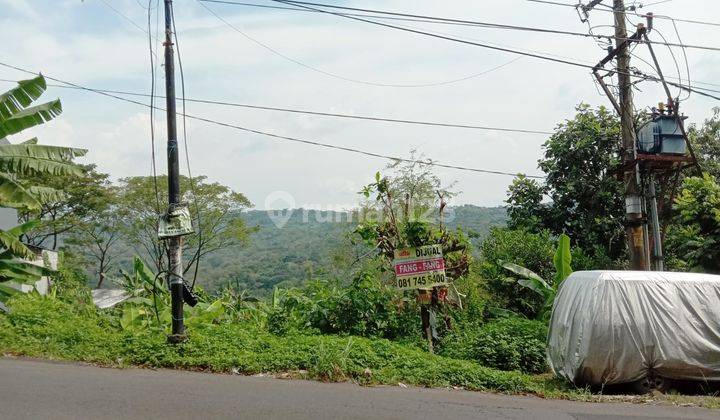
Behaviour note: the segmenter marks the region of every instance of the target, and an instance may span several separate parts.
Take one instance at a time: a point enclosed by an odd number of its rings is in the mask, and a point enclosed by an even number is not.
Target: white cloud
[[[193,97],[332,112],[547,130],[573,115],[575,103],[607,104],[607,100],[598,94],[586,70],[525,58],[486,75],[455,84],[423,88],[393,88],[369,86],[331,78],[278,57],[229,28],[194,2],[175,2],[188,96]],[[420,84],[454,79],[488,69],[514,58],[510,54],[403,33],[329,16],[215,5],[213,9],[254,38],[299,61],[345,77],[383,83]],[[96,87],[146,92],[149,88],[147,36],[99,2],[0,1],[11,6],[0,20],[0,36],[15,41],[6,45],[2,60],[44,71],[48,75]],[[244,193],[261,208],[268,193],[278,190],[291,192],[297,202],[324,205],[355,202],[358,187],[372,180],[373,174],[387,164],[384,160],[281,141],[188,119],[190,149],[194,174],[205,174]],[[441,163],[514,172],[537,173],[536,165],[545,137],[537,135],[438,128],[333,119],[302,115],[188,104],[189,113],[265,131],[397,156],[406,156],[414,146]],[[47,144],[70,144],[91,149],[88,158],[116,177],[150,173],[148,110],[97,95],[52,88],[46,97],[61,96],[66,113],[56,121],[34,131]],[[572,9],[512,0],[485,0],[481,2],[395,0],[378,3],[384,9],[586,32]],[[591,40],[523,32],[402,23],[492,43],[546,52],[594,63],[605,54]],[[501,203],[511,178],[442,169],[438,171],[446,185],[458,179],[459,201],[493,206]],[[720,14],[718,2],[699,0],[685,4],[671,2],[656,6],[657,13],[705,20]],[[693,78],[712,82],[718,79],[720,57],[715,52],[687,50]],[[678,24],[684,43],[711,44],[716,28]],[[695,95],[683,105],[693,121],[702,121],[716,102]],[[147,16],[135,0],[112,1],[113,6],[144,27]],[[637,106],[654,104],[663,97],[660,87],[644,84],[636,96]],[[157,116],[158,166],[164,172],[164,123],[161,116]],[[670,22],[657,20],[654,27],[672,41],[675,32]],[[670,77],[676,69],[666,48],[657,51]],[[593,24],[611,24],[611,14],[600,12],[592,14]],[[2,68],[0,77],[21,78],[22,74]],[[648,59],[641,45],[634,51]],[[157,78],[162,93],[163,77]]]

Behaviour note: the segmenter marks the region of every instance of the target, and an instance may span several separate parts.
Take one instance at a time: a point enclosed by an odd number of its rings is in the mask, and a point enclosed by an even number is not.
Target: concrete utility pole
[[[629,44],[625,41],[627,37],[624,0],[613,0],[615,27],[615,42],[618,49],[617,58],[617,69],[619,89],[619,98],[623,152],[622,160],[624,168],[625,200],[626,210],[626,232],[630,257],[630,268],[636,270],[649,270],[646,248],[645,220],[644,215],[642,193],[636,161],[636,135],[634,125],[634,113],[629,66],[630,59],[627,48]]]
[[[178,147],[177,137],[175,83],[174,72],[174,55],[172,39],[172,23],[173,19],[172,0],[164,0],[165,28],[165,40],[164,44],[165,62],[166,100],[167,118],[167,132],[168,136],[167,145],[169,213],[180,205],[181,193],[180,193]],[[172,342],[179,342],[185,340],[183,288],[182,245],[183,240],[182,236],[173,236],[168,239],[168,248],[169,270],[168,281],[171,295],[172,335],[168,338]]]

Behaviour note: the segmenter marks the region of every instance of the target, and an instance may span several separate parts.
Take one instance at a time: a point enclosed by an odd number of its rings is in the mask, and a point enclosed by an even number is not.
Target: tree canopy
[[[625,251],[624,216],[624,206],[621,183],[617,180],[612,171],[618,164],[619,121],[617,117],[604,107],[594,109],[583,103],[576,108],[576,116],[558,125],[554,134],[543,144],[544,156],[537,163],[547,176],[544,184],[519,175],[509,188],[507,202],[510,227],[522,228],[538,233],[545,229],[555,235],[567,233],[576,244],[598,261],[608,262],[622,259]]]

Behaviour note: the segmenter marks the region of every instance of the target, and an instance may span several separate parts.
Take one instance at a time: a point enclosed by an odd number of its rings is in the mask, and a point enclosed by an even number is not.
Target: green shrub
[[[533,319],[544,303],[542,297],[536,293],[521,286],[513,279],[509,279],[507,271],[500,266],[505,262],[511,262],[529,269],[544,278],[551,278],[554,272],[553,261],[553,256],[555,252],[555,244],[546,231],[540,234],[531,233],[521,230],[511,230],[503,228],[495,228],[481,245],[481,262],[478,270],[480,275],[484,280],[489,295],[493,297],[493,302],[496,306],[507,309]]]
[[[539,387],[533,379],[517,372],[504,372],[482,366],[472,361],[451,359],[382,339],[294,334],[279,336],[244,324],[200,324],[188,330],[189,341],[180,345],[169,345],[165,333],[155,330],[121,331],[117,325],[108,324],[104,318],[94,313],[80,313],[67,303],[55,299],[29,296],[23,296],[11,301],[12,314],[0,315],[0,352],[70,360],[79,360],[114,365],[131,365],[252,374],[264,372],[294,372],[296,376],[332,381],[350,379],[367,384],[396,384],[400,382],[422,386],[459,386],[475,390],[494,390],[504,392],[537,392]]]
[[[79,307],[51,297],[45,297],[34,294],[18,296],[9,302],[11,312],[0,318],[0,347],[2,351],[33,356],[68,359],[95,362],[114,362],[121,353],[120,337],[104,318],[97,315],[93,307]]]
[[[541,373],[547,370],[545,353],[547,328],[542,322],[518,318],[507,318],[488,323],[484,325],[477,325],[474,329],[468,326],[460,331],[454,332],[443,340],[441,355],[458,359],[467,359],[476,361],[482,365],[502,370],[516,370],[528,373]]]
[[[395,338],[417,333],[420,324],[419,313],[413,302],[403,301],[401,294],[392,288],[383,284],[374,270],[358,273],[349,286],[341,287],[335,282],[323,281],[310,282],[304,289],[293,289],[283,291],[277,307],[268,313],[268,330],[277,334],[286,334],[293,332],[336,334],[371,337]]]
[[[87,277],[82,266],[71,254],[67,256],[64,252],[59,255],[58,269],[52,278],[52,283],[56,290],[58,298],[68,303],[80,306],[85,306],[92,305],[92,299],[90,290],[86,285],[87,281]]]

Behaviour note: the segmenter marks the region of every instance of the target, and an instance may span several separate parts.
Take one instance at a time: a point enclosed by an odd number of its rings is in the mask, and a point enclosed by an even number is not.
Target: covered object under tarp
[[[648,373],[670,379],[720,381],[720,276],[704,274],[684,273],[629,271],[584,271],[572,273],[563,283],[554,302],[548,337],[548,360],[554,373],[571,381],[577,385],[600,385],[632,382],[644,378]]]

